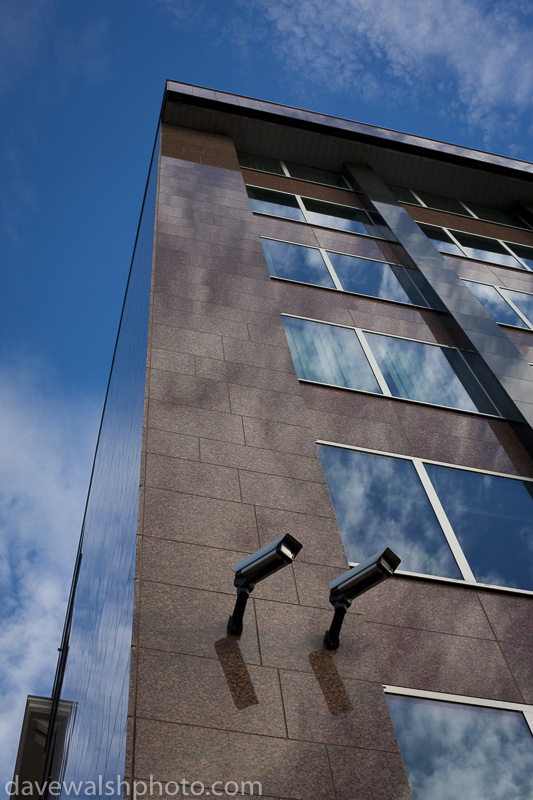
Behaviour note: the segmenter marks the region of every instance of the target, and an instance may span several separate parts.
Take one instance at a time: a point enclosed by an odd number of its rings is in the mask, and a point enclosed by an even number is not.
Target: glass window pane
[[[492,208],[477,204],[469,203],[467,205],[480,219],[520,228],[529,229],[529,226],[516,215],[514,213],[500,209]]]
[[[389,185],[388,189],[389,188],[392,193],[399,202],[410,204],[414,204],[420,206],[421,204],[418,200],[409,189],[404,187],[393,185]]]
[[[524,481],[428,464],[426,469],[477,581],[488,584],[533,590],[533,509],[532,484]]]
[[[310,223],[316,225],[334,228],[351,232],[383,238],[378,228],[373,222],[365,210],[332,204],[307,198],[302,198],[305,206]]]
[[[402,267],[341,254],[328,252],[329,257],[344,289],[348,291],[391,300],[399,302],[412,303],[420,305],[427,305],[418,291]]]
[[[523,269],[525,268],[497,241],[487,238],[461,232],[453,231],[455,236],[468,257],[497,264]]]
[[[523,321],[502,297],[494,287],[489,285],[481,284],[465,280],[464,282],[495,320],[501,324],[507,324],[527,328],[527,326]]]
[[[462,256],[464,255],[460,248],[458,247],[444,230],[438,227],[419,224],[421,229],[427,237],[431,240],[434,245],[440,252]]]
[[[533,247],[530,247],[522,245],[512,244],[508,244],[514,253],[526,263],[529,268],[533,270]]]
[[[253,211],[287,218],[306,222],[295,197],[291,195],[269,190],[258,188],[247,187],[250,204]]]
[[[262,238],[261,243],[269,271],[272,276],[326,287],[335,288],[335,285],[329,273],[321,253],[318,249]]]
[[[244,168],[252,169],[281,175],[285,174],[278,159],[271,158],[243,153],[237,153],[240,166]]]
[[[533,739],[522,712],[387,694],[387,701],[414,800],[527,800],[533,797]]]
[[[455,199],[433,194],[431,193],[417,191],[418,195],[427,206],[431,208],[462,215],[468,217],[468,213],[464,207]]]
[[[285,162],[291,177],[320,184],[346,188],[346,183],[340,174],[335,172],[312,167],[309,167],[289,162]]]
[[[508,289],[502,289],[503,294],[511,300],[528,319],[529,321],[533,323],[533,295]]]
[[[467,365],[456,350],[372,333],[364,333],[393,396],[473,411],[480,411],[486,413],[497,413]]]
[[[307,380],[366,391],[381,393],[380,389],[355,332],[351,329],[302,319],[282,316],[285,330],[298,377]]]
[[[460,579],[462,577],[412,462],[407,460],[324,445],[317,445],[333,505],[349,562],[360,563],[388,545],[402,558],[400,569],[430,575]]]

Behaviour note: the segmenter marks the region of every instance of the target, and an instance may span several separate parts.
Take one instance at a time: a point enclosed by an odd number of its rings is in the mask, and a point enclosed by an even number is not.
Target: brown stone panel
[[[529,704],[533,704],[533,646],[516,645],[504,641],[501,645],[502,651],[511,672],[522,694],[524,702]]]
[[[174,308],[174,301],[177,295],[155,294],[153,319],[155,323],[201,332],[217,335],[223,335],[235,338],[241,338],[247,340],[249,336],[246,324],[213,316],[206,317],[203,315],[190,313]]]
[[[333,616],[333,609],[320,609],[256,600],[255,604],[261,650],[262,663],[266,666],[276,666],[281,669],[313,674],[313,666],[308,656],[322,649],[324,634],[330,626]],[[380,681],[379,675],[363,621],[360,615],[349,613],[345,618],[341,634],[341,645],[333,656],[335,665],[342,681],[351,680]]]
[[[236,470],[208,464],[202,464],[179,458],[173,458],[149,453],[147,457],[146,478],[146,485],[159,488],[234,501],[240,501],[239,479]]]
[[[222,411],[230,411],[229,398],[227,384],[219,381],[152,369],[150,379],[150,397],[169,402]]]
[[[316,456],[310,458],[287,453],[276,452],[271,450],[239,445],[207,439],[200,439],[200,460],[207,463],[216,464],[275,475],[291,477],[295,479],[322,482],[324,477],[320,462]]]
[[[195,373],[195,360],[193,355],[152,348],[151,353],[151,367],[155,369],[165,370],[173,372],[194,375]]]
[[[302,285],[279,280],[273,280],[272,285],[281,311],[288,314],[345,325],[352,326],[353,321],[346,305],[346,295],[341,292]]]
[[[381,584],[377,589],[367,592],[354,601],[353,610],[364,615],[365,620],[398,626],[483,639],[495,639],[494,634],[476,592],[472,588],[398,576]]]
[[[415,221],[449,228],[453,230],[461,231],[517,243],[533,246],[533,232],[525,230],[476,219],[469,217],[411,205],[404,205],[406,209]]]
[[[349,747],[398,752],[398,745],[389,715],[386,700],[380,683],[356,680],[342,680],[335,664],[335,656],[323,650],[317,652],[311,662],[315,668],[315,674],[281,671],[280,677],[289,738],[307,741],[321,742]]]
[[[262,302],[263,298],[259,298],[256,302],[251,303],[247,306],[241,302],[241,298],[254,298],[248,295],[232,294],[228,297],[229,303],[212,303],[193,300],[193,312],[208,317],[220,317],[245,323],[254,323],[262,320],[277,319],[279,316],[279,310],[275,301],[269,302],[267,308]],[[238,299],[239,305],[233,304],[237,295]]]
[[[143,561],[142,576],[143,580],[165,583],[192,588],[206,588],[211,591],[222,592],[235,596],[233,566],[251,552],[251,547],[247,552],[241,551],[219,549],[222,542],[215,546],[204,546],[145,536],[143,546]],[[276,600],[281,596],[288,603],[297,603],[298,599],[292,569],[287,567],[259,583],[254,590],[253,597]]]
[[[244,436],[241,420],[234,415],[221,412],[179,405],[153,399],[150,403],[148,420],[150,426],[158,429],[196,436],[204,435],[213,438],[240,443],[244,443]]]
[[[277,174],[242,168],[242,174],[245,184],[252,186],[262,187],[288,193],[298,194],[304,197],[308,197],[351,207],[362,208],[363,204],[360,197],[354,192],[335,187],[326,186],[321,184],[296,179]]]
[[[145,494],[144,517],[144,531],[146,535],[246,552],[252,552],[260,546],[253,507],[248,505],[192,495],[185,495],[159,489],[147,488]]]
[[[210,378],[232,384],[236,384],[261,389],[267,389],[278,392],[282,392],[295,395],[299,395],[299,383],[295,376],[285,372],[276,371],[234,362],[221,361],[214,359],[196,357],[196,376]]]
[[[240,483],[243,502],[266,507],[330,517],[334,515],[325,481],[320,483],[239,470]]]
[[[287,341],[281,317],[276,319],[272,318],[256,323],[249,324],[248,328],[250,340],[254,342],[271,344],[282,347],[288,347]]]
[[[282,533],[289,533],[296,537],[303,545],[294,566],[299,570],[303,562],[322,565],[331,565],[339,575],[349,567],[337,524],[335,519],[263,507],[257,507],[256,512],[258,528],[262,547]],[[305,605],[306,595],[304,590],[300,596],[300,603]]]
[[[166,325],[153,325],[153,345],[161,349],[192,354],[214,358],[223,358],[222,341],[222,336],[215,335],[173,327]]]
[[[331,251],[394,263],[410,265],[410,261],[397,244],[379,239],[336,231],[330,229],[315,227],[315,233],[319,246]]]
[[[213,134],[203,131],[193,130],[163,123],[161,127],[161,156],[184,159],[190,162],[198,162],[212,166],[239,171],[240,170],[232,139],[217,134]]]
[[[147,432],[147,452],[199,461],[199,441],[198,437],[187,436],[166,431],[161,431],[151,428]]]
[[[235,291],[231,293],[224,293],[226,298],[225,303],[230,306],[236,309],[242,309],[248,314],[255,311],[264,314],[274,314],[279,313],[278,305],[275,299],[270,299],[263,296],[260,297]],[[207,302],[217,303],[216,299]]]
[[[427,428],[419,429],[414,427],[404,428],[410,444],[409,455],[425,458],[462,466],[488,470],[510,474],[523,474],[527,476],[532,467],[530,460],[524,458],[523,448],[517,443],[517,461],[512,449],[507,452],[502,448],[502,444],[496,440],[492,442],[482,439],[456,437],[443,430]],[[435,416],[435,423],[439,418]]]
[[[533,332],[520,331],[516,329],[504,328],[507,335],[520,352],[528,361],[533,362]]]
[[[293,373],[294,369],[293,362],[287,347],[281,347],[267,344],[251,342],[223,337],[224,357],[226,361],[246,364],[252,366],[258,366],[265,369],[279,370],[285,372]],[[209,353],[199,353],[199,355],[204,355],[209,356]]]
[[[532,601],[531,597],[509,594],[499,592],[479,591],[479,598],[497,639],[502,642],[507,642],[517,645],[530,645],[533,641],[533,620]]]
[[[196,727],[149,720],[139,720],[136,745],[136,777],[141,778],[154,774],[162,781],[179,780],[185,777],[211,784],[217,781],[260,781],[264,795],[281,797],[285,800],[332,800],[334,793],[325,745],[299,742],[278,738]]]
[[[139,632],[139,646],[145,648],[199,656],[216,659],[215,643],[227,636],[227,621],[233,609],[233,598],[227,594],[142,581]],[[247,607],[243,633],[239,641],[241,653],[246,663],[261,664],[258,644],[253,602],[249,602]]]
[[[237,386],[229,385],[231,409],[233,414],[272,420],[289,424],[299,425],[308,424],[309,420],[305,405],[300,397],[280,392],[276,392],[255,389],[247,386]],[[278,352],[283,352],[280,347]]]
[[[378,666],[380,679],[386,684],[468,696],[483,697],[521,703],[521,696],[497,642],[394,626],[367,623],[372,647]]]
[[[317,452],[310,429],[299,425],[279,423],[273,420],[267,420],[244,417],[243,421],[246,444],[250,446],[303,455],[311,457],[316,456]]]
[[[154,650],[141,649],[139,656],[138,698],[137,713],[140,718],[213,728],[261,734],[265,736],[286,737],[286,729],[277,670],[251,665],[241,677],[241,688],[248,677],[249,703],[242,708],[236,707],[220,664],[217,660]],[[234,639],[235,647],[240,647]]]
[[[362,749],[356,749],[329,745],[328,750],[335,789],[335,800],[354,800],[370,798],[374,800],[412,800],[412,795],[408,783],[402,759],[399,754]]]
[[[262,237],[277,239],[292,243],[310,246],[317,248],[318,246],[315,229],[308,225],[284,219],[263,215],[254,217],[256,227]]]

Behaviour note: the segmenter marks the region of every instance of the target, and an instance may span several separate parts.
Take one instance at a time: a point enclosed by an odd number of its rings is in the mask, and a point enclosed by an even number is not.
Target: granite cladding
[[[263,796],[283,800],[408,800],[410,792],[383,691],[383,683],[518,702],[530,700],[531,644],[523,629],[531,621],[529,598],[399,576],[354,603],[344,622],[342,647],[333,655],[321,648],[333,612],[328,602],[328,582],[348,567],[314,441],[319,439],[532,477],[532,461],[505,420],[400,402],[393,399],[297,383],[279,313],[286,312],[446,344],[459,344],[460,336],[442,313],[270,280],[259,241],[260,234],[365,255],[411,263],[399,244],[252,215],[232,141],[224,137],[164,125],[158,201],[157,249],[153,277],[144,440],[147,467],[142,475],[126,775],[140,780],[261,782]],[[249,601],[241,640],[227,636],[226,623],[233,606],[232,564],[286,531],[304,543],[296,563],[257,587]],[[280,188],[284,180],[254,173],[256,184]],[[324,187],[316,187],[316,197],[330,197]]]

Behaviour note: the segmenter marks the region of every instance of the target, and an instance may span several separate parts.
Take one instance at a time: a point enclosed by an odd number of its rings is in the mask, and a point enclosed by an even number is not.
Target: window
[[[295,196],[289,194],[258,188],[247,187],[250,204],[253,212],[262,213],[305,222],[306,220],[299,204]]]
[[[398,302],[428,306],[415,283],[420,282],[420,276],[417,270],[383,262],[265,238],[261,238],[262,247],[271,276],[288,280],[340,290]]]
[[[244,168],[281,175],[299,180],[340,188],[347,189],[351,188],[341,174],[333,171],[312,167],[302,165],[277,159],[260,156],[239,152],[238,157],[240,166]],[[360,191],[359,187],[356,188]]]
[[[416,191],[403,187],[395,186],[388,186],[399,202],[425,207],[509,226],[525,229],[530,229],[529,225],[516,214],[511,211],[489,207],[471,202],[466,203],[457,199],[426,192]]]
[[[533,270],[533,247],[504,242],[500,240],[492,239],[467,233],[419,223],[420,228],[440,252],[471,258],[502,266],[506,266],[524,270]]]
[[[281,315],[297,374],[300,379],[421,402],[489,414],[499,414],[477,380],[460,351],[452,348],[286,315]]]
[[[322,226],[380,238],[386,238],[391,235],[383,219],[378,213],[303,197],[256,187],[247,187],[251,207],[253,212],[283,217],[300,221],[317,226]]]
[[[385,686],[386,697],[412,794],[414,800],[455,800],[460,797],[472,800],[519,800],[533,797],[533,709],[525,705],[411,690]]]
[[[533,563],[531,557],[531,543],[533,539],[533,481],[457,467],[326,443],[319,443],[318,448],[329,491],[349,562],[357,565],[388,545],[401,557],[400,571],[484,585],[533,591]]]
[[[472,281],[464,280],[464,282],[485,308],[499,324],[509,325],[530,330],[533,329],[533,294],[516,291]]]

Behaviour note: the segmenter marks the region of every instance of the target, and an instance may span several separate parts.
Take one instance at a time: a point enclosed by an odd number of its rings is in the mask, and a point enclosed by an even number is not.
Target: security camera
[[[327,649],[336,650],[339,646],[339,635],[346,612],[350,606],[353,599],[394,574],[401,560],[389,547],[382,552],[378,553],[335,579],[329,584],[330,594],[329,602],[334,606],[335,611],[332,625],[325,635],[324,640],[324,645]]]
[[[237,563],[233,569],[235,575],[234,584],[237,589],[237,597],[234,610],[228,621],[228,633],[240,636],[243,629],[243,618],[248,597],[257,583],[278,571],[292,562],[300,551],[303,545],[290,534],[284,534],[269,544]]]

